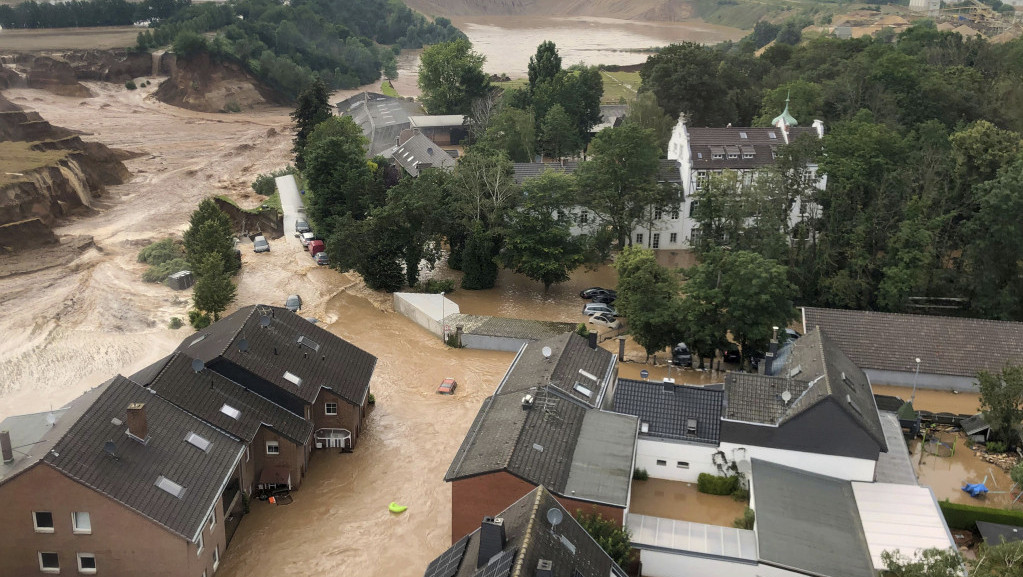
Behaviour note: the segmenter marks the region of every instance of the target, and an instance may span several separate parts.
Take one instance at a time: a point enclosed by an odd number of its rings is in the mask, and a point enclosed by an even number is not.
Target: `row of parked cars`
[[[677,366],[692,366],[693,356],[686,343],[680,342],[672,349],[672,363]],[[741,353],[738,347],[733,343],[729,343],[723,352],[723,362],[737,364],[741,362]],[[787,328],[779,335],[782,347],[787,346],[802,336],[798,332],[792,329]],[[758,366],[760,359],[764,358],[764,354],[756,351],[755,350],[751,356],[753,368]]]
[[[621,324],[617,317],[617,310],[611,305],[617,298],[616,290],[599,287],[591,287],[580,292],[580,297],[592,301],[583,307],[583,314],[589,316],[589,323],[614,329],[620,328]]]

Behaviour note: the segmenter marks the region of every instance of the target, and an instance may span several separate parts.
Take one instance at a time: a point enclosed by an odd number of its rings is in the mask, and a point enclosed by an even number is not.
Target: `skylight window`
[[[236,420],[240,419],[241,411],[225,403],[221,408],[220,412]]]
[[[739,135],[741,139],[748,139],[747,133],[745,132],[740,132]]]
[[[206,334],[202,334],[190,342],[189,347],[194,345],[200,342],[205,339],[207,335]]]
[[[579,374],[585,377],[594,381],[598,381],[598,378],[590,373],[582,369],[579,369]]]
[[[211,445],[210,441],[199,435],[189,431],[184,440],[204,452],[208,452]]]
[[[286,371],[283,376],[284,379],[292,383],[297,386],[301,386],[302,382],[302,379],[296,375]]]
[[[182,498],[186,490],[184,487],[173,481],[161,475],[156,480],[155,485],[178,499]]]
[[[319,352],[320,348],[320,345],[308,337],[302,336],[297,337],[297,342],[300,346],[304,346],[311,349],[316,352]]]
[[[862,416],[863,415],[862,411],[858,406],[851,398],[851,396],[847,395],[846,398],[847,401],[854,411]]]
[[[777,139],[776,133],[772,131],[768,133],[769,138],[772,139]]]
[[[592,391],[578,382],[574,384],[574,390],[589,398],[592,396]]]

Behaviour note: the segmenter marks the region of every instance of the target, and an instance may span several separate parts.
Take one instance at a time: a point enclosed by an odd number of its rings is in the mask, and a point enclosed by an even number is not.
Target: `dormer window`
[[[712,155],[712,159],[717,160],[723,159],[723,154],[719,153],[717,153]]]
[[[736,153],[729,153],[728,155],[728,159],[738,159],[738,154]]]

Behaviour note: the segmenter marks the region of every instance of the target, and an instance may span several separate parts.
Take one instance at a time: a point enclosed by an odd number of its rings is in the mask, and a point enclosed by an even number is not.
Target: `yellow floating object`
[[[395,513],[400,513],[404,512],[407,508],[407,506],[398,505],[396,502],[391,502],[388,507],[390,512]]]

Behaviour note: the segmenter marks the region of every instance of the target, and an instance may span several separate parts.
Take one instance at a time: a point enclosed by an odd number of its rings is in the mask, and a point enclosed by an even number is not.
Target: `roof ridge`
[[[542,484],[537,486],[535,491],[536,495],[529,517],[529,521],[525,530],[522,544],[520,546],[520,551],[515,562],[515,565],[511,573],[511,577],[519,577],[523,575],[522,573],[527,551],[531,543],[533,529],[545,488]]]
[[[973,322],[985,324],[1010,325],[1017,325],[1023,328],[1023,322],[1019,321],[989,319],[985,319],[972,317],[959,317],[943,315],[930,315],[892,312],[849,309],[843,309],[824,307],[801,307],[805,310],[812,310],[845,313],[855,313],[867,315],[890,316],[903,318],[924,319],[936,319],[967,322]]]
[[[256,303],[258,304],[248,305],[250,308],[249,314],[245,316],[245,318],[242,323],[240,323],[239,327],[232,337],[225,345],[223,349],[219,352],[217,356],[223,356],[238,337],[258,307],[268,305],[263,305]]]

